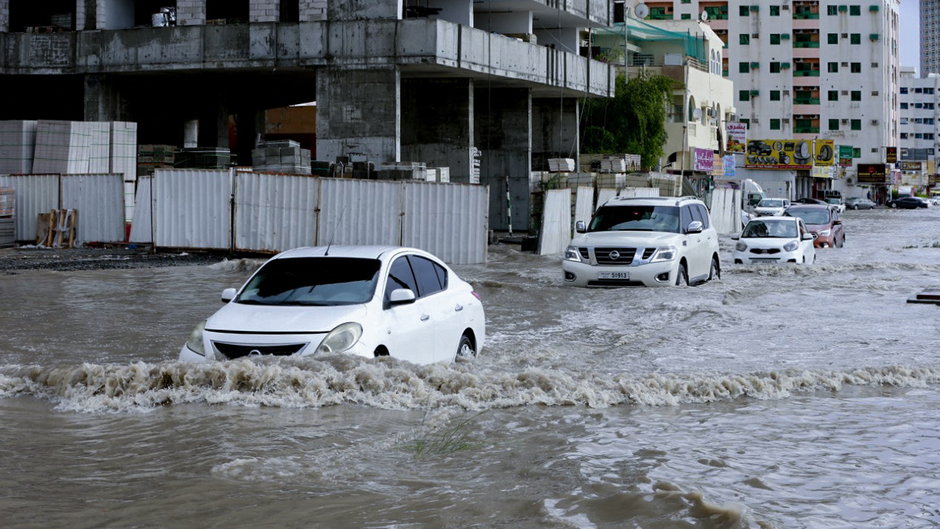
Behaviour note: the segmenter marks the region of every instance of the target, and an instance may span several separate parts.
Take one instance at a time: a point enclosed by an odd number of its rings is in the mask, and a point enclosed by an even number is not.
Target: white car
[[[756,216],[781,216],[787,208],[791,205],[789,200],[784,198],[763,198],[755,207],[755,212]]]
[[[740,235],[732,238],[737,241],[733,255],[733,263],[738,264],[771,263],[786,263],[809,264],[815,262],[816,256],[814,245],[815,236],[807,229],[802,219],[798,217],[760,217],[749,222]]]
[[[413,248],[369,246],[334,246],[294,249],[278,254],[263,264],[240,289],[226,289],[222,294],[223,307],[196,328],[180,352],[179,360],[199,362],[271,355],[293,355],[306,356],[341,353],[372,357],[388,355],[418,364],[426,364],[476,356],[483,346],[485,337],[484,312],[480,296],[441,261],[429,253]]]
[[[565,283],[577,286],[659,286],[698,284],[720,277],[720,269],[718,236],[711,223],[708,211],[704,204],[693,197],[666,197],[644,198],[614,197],[600,207],[588,225],[581,221],[577,222],[577,230],[580,234],[573,239],[565,252],[562,264]]]
[[[833,210],[840,214],[844,213],[846,209],[846,205],[843,200],[839,197],[829,197],[824,199]]]

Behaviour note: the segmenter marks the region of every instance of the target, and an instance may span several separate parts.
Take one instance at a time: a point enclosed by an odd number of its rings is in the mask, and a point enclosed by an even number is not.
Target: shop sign
[[[741,122],[727,122],[726,124],[727,142],[726,151],[734,153],[745,153],[745,147],[747,127],[745,123]]]
[[[886,184],[886,168],[885,164],[858,164],[857,168],[858,184]]]
[[[900,168],[902,171],[915,172],[922,172],[922,163],[918,161],[901,161],[900,164]]]
[[[815,165],[834,165],[835,146],[832,140],[819,140],[767,139],[765,140],[748,140],[745,163],[745,167],[761,169],[798,170],[809,170]]]
[[[898,162],[897,151],[897,147],[886,147],[886,163],[891,164]]]
[[[695,148],[693,151],[694,155],[693,170],[700,172],[711,172],[713,168],[714,158],[714,154],[711,150]]]

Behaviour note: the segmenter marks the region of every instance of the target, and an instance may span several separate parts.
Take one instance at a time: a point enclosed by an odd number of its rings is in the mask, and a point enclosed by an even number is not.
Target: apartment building
[[[796,140],[829,139],[851,152],[851,164],[845,171],[848,183],[857,163],[884,163],[886,148],[898,143],[899,0],[856,0],[841,2],[810,0],[677,0],[645,2],[650,19],[705,19],[726,44],[724,74],[734,82],[736,117],[748,126],[748,138],[792,139]],[[811,188],[821,189],[818,181]]]
[[[921,189],[930,185],[936,185],[937,162],[940,151],[940,74],[933,73],[923,77],[917,77],[913,67],[906,67],[901,70],[899,94],[899,117],[900,141],[898,147],[898,161],[901,172],[901,181],[897,184]]]
[[[920,74],[924,77],[931,73],[940,73],[940,0],[920,0],[919,8],[920,18],[920,43],[921,47],[920,62]]]

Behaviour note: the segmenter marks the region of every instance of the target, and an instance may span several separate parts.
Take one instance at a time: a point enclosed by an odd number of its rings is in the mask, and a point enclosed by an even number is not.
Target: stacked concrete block
[[[575,164],[574,159],[568,158],[552,158],[548,160],[550,172],[575,172]]]
[[[91,127],[84,122],[58,121],[50,121],[40,120],[37,125],[34,155],[32,172],[37,174],[56,173],[88,173],[90,165],[91,143]]]
[[[111,138],[111,126],[110,122],[83,122],[89,136],[88,159],[88,166],[87,173],[109,173],[111,154],[110,150]]]
[[[137,124],[133,122],[112,122],[110,128],[110,148],[109,173],[123,174],[124,187],[125,221],[130,222],[133,218],[136,191],[137,169]]]
[[[606,156],[601,160],[600,167],[600,171],[603,173],[623,173],[627,171],[626,166],[627,167],[625,158],[614,156]]]
[[[177,0],[176,6],[177,8],[177,25],[183,26],[206,25],[206,0]]]
[[[136,172],[138,176],[148,175],[152,175],[157,168],[174,168],[176,160],[175,157],[177,151],[177,147],[172,145],[145,144],[137,146],[137,168]]]
[[[328,0],[299,0],[299,14],[300,22],[308,22],[323,21],[327,19],[327,14]]]
[[[250,0],[249,5],[249,18],[250,22],[257,22],[261,23],[268,22],[278,22],[280,17],[279,1],[271,0]]]
[[[376,171],[377,179],[384,180],[409,180],[428,181],[427,175],[428,171],[425,163],[417,162],[387,162],[382,164]]]
[[[18,120],[12,121],[0,121],[0,174],[28,174],[32,172],[36,132],[38,121]]]
[[[300,147],[298,142],[291,140],[264,142],[252,151],[252,163],[255,170],[282,173],[311,175],[311,151]]]

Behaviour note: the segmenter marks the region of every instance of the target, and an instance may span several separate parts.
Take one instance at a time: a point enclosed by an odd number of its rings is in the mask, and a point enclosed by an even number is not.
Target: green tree
[[[615,86],[615,97],[606,99],[589,99],[585,101],[581,129],[581,149],[583,153],[622,153],[639,154],[645,167],[653,167],[664,154],[663,150],[667,137],[665,126],[671,91],[678,87],[679,83],[665,76],[643,73],[629,80],[623,75],[618,75]]]

